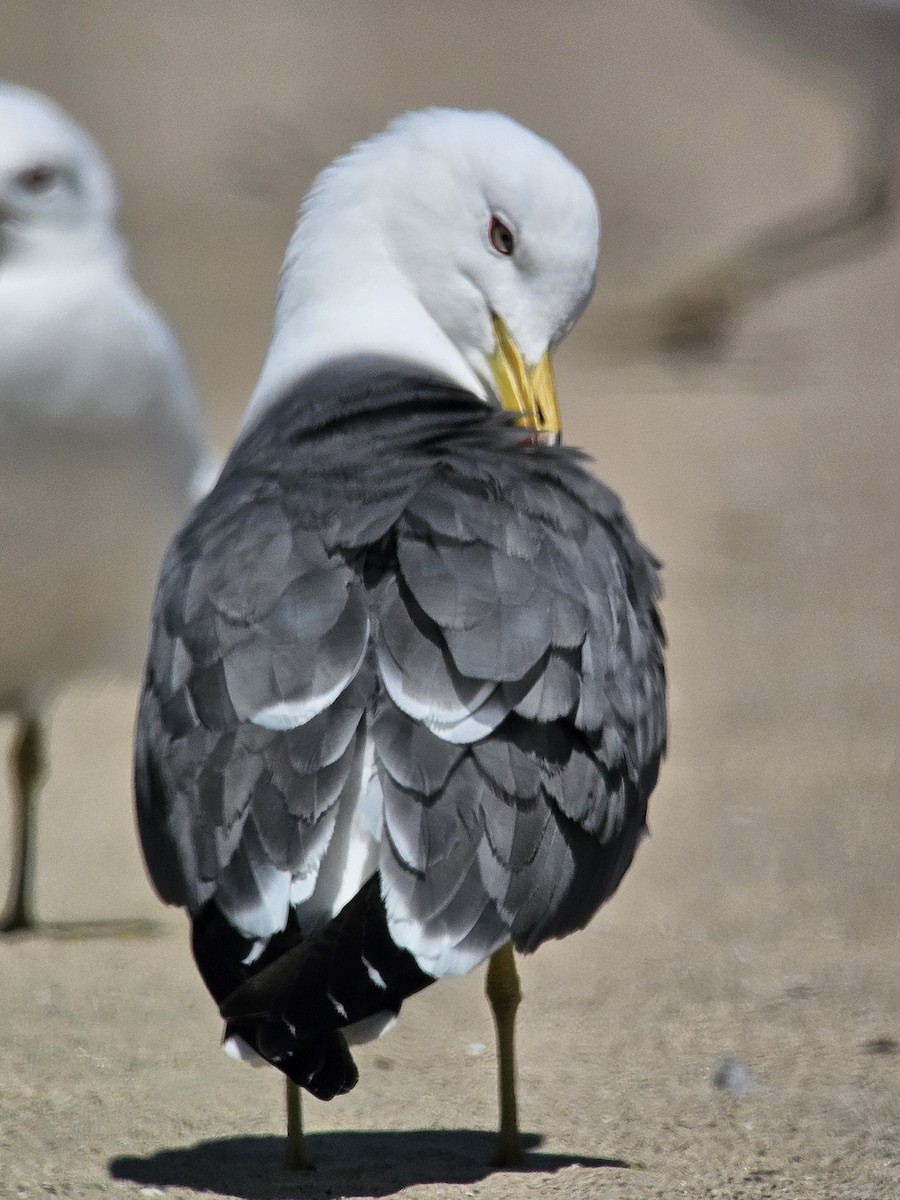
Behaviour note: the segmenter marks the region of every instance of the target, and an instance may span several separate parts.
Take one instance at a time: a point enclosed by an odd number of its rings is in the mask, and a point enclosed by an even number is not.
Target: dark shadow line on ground
[[[139,940],[161,937],[167,930],[166,926],[154,920],[142,918],[101,918],[52,922],[40,921],[26,928],[8,931],[2,935],[5,940],[28,940],[85,941],[106,939]]]
[[[200,1142],[195,1145],[162,1149],[146,1156],[122,1156],[108,1162],[111,1177],[155,1188],[188,1188],[248,1200],[264,1200],[271,1197],[365,1196],[386,1197],[412,1185],[436,1183],[475,1183],[499,1170],[491,1165],[497,1135],[483,1130],[455,1129],[375,1132],[350,1131],[309,1134],[306,1143],[318,1169],[310,1174],[288,1171],[283,1165],[285,1139],[273,1136],[230,1137]],[[528,1173],[553,1172],[574,1165],[591,1168],[626,1168],[631,1164],[616,1158],[540,1152],[541,1136],[532,1133],[523,1135],[527,1151],[524,1164],[512,1170]]]

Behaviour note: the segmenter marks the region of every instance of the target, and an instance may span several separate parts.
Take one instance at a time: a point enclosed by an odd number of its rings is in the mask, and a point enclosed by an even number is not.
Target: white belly
[[[0,453],[0,706],[50,691],[77,673],[114,670],[135,678],[145,653],[152,594],[166,540],[179,514],[169,484],[139,450],[111,443],[91,449],[61,444]]]

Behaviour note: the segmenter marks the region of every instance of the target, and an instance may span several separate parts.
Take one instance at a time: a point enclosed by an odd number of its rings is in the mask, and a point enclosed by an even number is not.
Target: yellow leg
[[[33,928],[32,902],[35,832],[35,804],[44,769],[42,736],[39,722],[30,718],[21,718],[12,751],[12,766],[14,779],[13,856],[11,878],[7,903],[0,921],[0,933]]]
[[[522,996],[512,945],[508,942],[490,958],[486,980],[486,995],[491,1006],[495,1022],[498,1060],[498,1083],[500,1118],[497,1150],[493,1161],[496,1166],[514,1166],[523,1163],[523,1151],[518,1125],[515,1064],[515,1015]]]
[[[286,1091],[287,1137],[285,1164],[289,1170],[315,1170],[315,1164],[306,1150],[302,1124],[301,1090],[292,1080],[285,1078]]]

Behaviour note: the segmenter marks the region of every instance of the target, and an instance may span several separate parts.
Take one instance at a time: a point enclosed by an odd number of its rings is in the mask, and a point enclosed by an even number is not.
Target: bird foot
[[[712,355],[718,353],[730,335],[745,297],[742,272],[732,264],[723,262],[707,269],[687,282],[675,286],[654,301],[651,306],[650,326],[655,330],[655,342],[663,350],[701,355]]]
[[[42,922],[34,927],[44,936],[58,940],[79,941],[110,939],[146,939],[160,937],[165,931],[165,926],[159,922],[149,919],[139,918],[100,918],[58,922]]]
[[[160,937],[166,929],[160,922],[139,918],[82,920],[57,922],[35,920],[23,909],[11,908],[8,914],[0,918],[0,934],[26,934],[48,940],[81,941],[107,939],[139,939]]]
[[[293,1171],[312,1171],[316,1169],[316,1164],[307,1151],[303,1128],[301,1091],[299,1086],[285,1076],[285,1088],[287,1127],[284,1164],[287,1169]]]
[[[521,1166],[524,1162],[525,1156],[520,1136],[517,1132],[511,1136],[499,1135],[495,1153],[491,1160],[491,1166],[499,1168],[513,1168]]]
[[[34,931],[36,926],[34,921],[23,908],[15,907],[8,913],[0,917],[0,935],[5,934],[21,933]]]
[[[284,1160],[284,1164],[287,1169],[293,1171],[304,1171],[309,1172],[317,1170],[316,1163],[307,1152],[303,1143],[295,1145],[288,1139]]]
[[[747,272],[740,260],[722,259],[683,280],[672,284],[651,298],[605,314],[603,318],[605,345],[614,352],[632,354],[653,350],[667,353],[711,357],[719,353],[730,335],[749,293]]]

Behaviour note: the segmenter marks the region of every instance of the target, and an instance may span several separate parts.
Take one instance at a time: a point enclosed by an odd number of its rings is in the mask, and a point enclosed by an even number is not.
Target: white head
[[[117,199],[114,177],[100,150],[91,137],[48,98],[36,92],[13,85],[0,85],[0,259],[14,254],[51,252],[56,258],[67,249],[76,255],[83,247],[94,251],[99,243],[109,240],[116,219]]]
[[[399,117],[381,134],[360,144],[321,173],[304,204],[285,259],[277,307],[273,343],[249,413],[255,416],[301,373],[329,359],[359,352],[379,352],[417,362],[443,373],[486,399],[495,396],[499,319],[527,369],[535,368],[566,334],[585,307],[593,287],[599,241],[599,216],[592,190],[583,175],[553,146],[500,113],[431,109]]]

